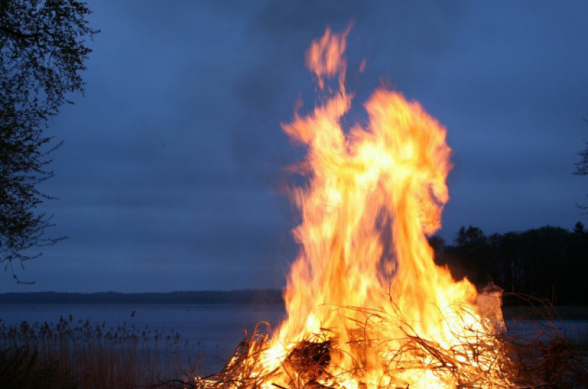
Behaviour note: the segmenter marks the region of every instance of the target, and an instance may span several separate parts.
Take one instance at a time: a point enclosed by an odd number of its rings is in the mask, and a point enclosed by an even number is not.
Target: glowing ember
[[[352,98],[344,89],[346,32],[336,34],[327,29],[324,37],[313,42],[306,55],[307,65],[315,75],[324,98],[312,113],[303,116],[296,114],[293,122],[282,126],[290,138],[306,146],[309,154],[295,169],[308,178],[308,187],[293,190],[293,198],[302,215],[302,223],[293,232],[301,247],[300,254],[292,267],[285,293],[287,319],[269,341],[254,337],[237,353],[222,373],[204,385],[233,387],[298,388],[304,386],[358,388],[408,388],[504,387],[510,384],[501,372],[507,360],[501,343],[494,334],[497,317],[494,309],[494,323],[478,314],[475,288],[468,280],[454,281],[447,269],[436,266],[426,237],[440,228],[441,210],[449,198],[445,180],[451,167],[445,129],[416,102],[408,102],[401,94],[382,88],[376,90],[365,105],[369,118],[365,126],[356,125],[346,132],[341,128],[341,119],[350,110]],[[332,90],[325,86],[326,80],[338,76],[338,86]]]

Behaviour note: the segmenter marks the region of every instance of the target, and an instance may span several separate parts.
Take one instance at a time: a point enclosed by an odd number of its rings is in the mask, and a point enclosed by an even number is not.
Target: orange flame
[[[399,93],[382,88],[377,89],[365,104],[369,119],[364,127],[356,125],[346,132],[342,129],[341,119],[351,108],[352,96],[346,93],[344,86],[346,63],[343,58],[349,29],[338,35],[327,28],[325,36],[313,42],[306,56],[307,65],[316,76],[320,90],[325,91],[325,80],[339,75],[337,90],[329,90],[329,96],[308,115],[295,114],[294,121],[282,126],[290,138],[306,146],[309,154],[296,168],[308,177],[308,187],[294,189],[292,196],[302,215],[302,223],[292,232],[302,249],[292,267],[285,293],[287,317],[264,352],[260,371],[270,372],[272,386],[265,382],[263,388],[299,387],[312,382],[318,387],[373,388],[386,387],[435,388],[453,388],[466,382],[475,383],[480,370],[488,375],[500,376],[500,352],[490,336],[494,330],[489,320],[480,317],[475,306],[476,289],[468,280],[454,281],[447,269],[434,265],[432,250],[425,237],[440,229],[441,212],[449,197],[445,180],[452,166],[449,160],[451,149],[446,145],[446,130],[416,102],[409,102]],[[321,345],[325,340],[328,345],[328,363],[319,363],[319,372],[311,374],[287,368],[287,361],[301,344]],[[490,346],[485,348],[478,345],[488,337]],[[493,385],[476,383],[476,387],[489,387]],[[328,374],[321,374],[320,369],[328,369]],[[317,354],[326,359],[324,350]]]

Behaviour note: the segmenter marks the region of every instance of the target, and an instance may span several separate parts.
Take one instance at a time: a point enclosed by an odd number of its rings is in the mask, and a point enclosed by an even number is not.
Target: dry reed
[[[292,348],[276,369],[269,371],[260,363],[269,347],[268,336],[257,329],[241,343],[224,369],[216,375],[196,379],[197,387],[203,389],[256,389],[269,384],[277,389],[323,389],[340,387],[341,377],[330,372],[337,372],[347,380],[351,378],[359,383],[359,388],[365,388],[364,378],[371,367],[368,358],[363,358],[361,350],[378,355],[380,367],[383,372],[378,384],[379,388],[410,388],[410,383],[398,378],[403,373],[411,371],[428,371],[440,381],[455,384],[455,388],[587,388],[588,378],[588,366],[586,357],[574,351],[573,347],[552,322],[530,338],[505,332],[493,332],[468,330],[464,333],[454,334],[459,341],[446,349],[433,340],[420,338],[400,316],[392,316],[382,310],[348,307],[344,309],[362,313],[366,320],[344,318],[349,321],[347,328],[356,327],[349,334],[348,346],[354,349],[353,367],[344,371],[333,363],[336,353],[349,353],[338,348],[337,338],[331,329],[323,328],[321,332],[302,339]],[[377,334],[385,334],[385,326],[393,319],[399,327],[404,328],[404,336],[399,339],[388,339]]]
[[[58,324],[22,322],[18,325],[0,324],[0,357],[5,359],[4,366],[13,366],[4,369],[0,368],[0,386],[4,388],[12,387],[19,388],[31,387],[92,389],[117,388],[185,388],[193,385],[194,367],[198,365],[196,358],[198,357],[195,347],[183,341],[178,332],[163,333],[157,330],[152,330],[147,326],[141,328],[125,323],[117,327],[109,328],[104,324],[94,324],[82,320],[75,322],[71,316],[67,318],[61,317]],[[31,378],[40,371],[45,376],[43,385],[37,386]],[[23,375],[23,371],[30,372]]]

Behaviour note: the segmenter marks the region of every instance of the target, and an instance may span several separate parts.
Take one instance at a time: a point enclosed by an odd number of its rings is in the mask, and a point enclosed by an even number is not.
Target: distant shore
[[[280,290],[268,289],[256,290],[214,291],[193,291],[158,293],[129,293],[109,292],[87,293],[41,292],[7,293],[0,293],[0,304],[128,304],[249,304],[253,305],[276,304],[283,304],[282,292]]]

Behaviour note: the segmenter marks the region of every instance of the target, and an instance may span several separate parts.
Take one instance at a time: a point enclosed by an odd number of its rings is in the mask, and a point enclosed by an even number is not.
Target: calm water
[[[251,333],[259,321],[267,321],[272,328],[276,327],[285,315],[282,305],[257,306],[235,305],[195,305],[35,305],[0,305],[0,319],[7,324],[16,324],[22,321],[58,323],[61,317],[72,316],[75,322],[82,320],[97,324],[106,323],[106,327],[115,327],[124,323],[142,327],[146,326],[166,332],[173,330],[179,332],[184,340],[188,340],[204,358],[202,362],[206,371],[215,372],[221,369],[245,335],[245,331]],[[564,320],[553,323],[571,337],[588,337],[588,320]],[[527,322],[506,320],[510,333],[529,334],[542,328],[536,324],[531,325]]]

